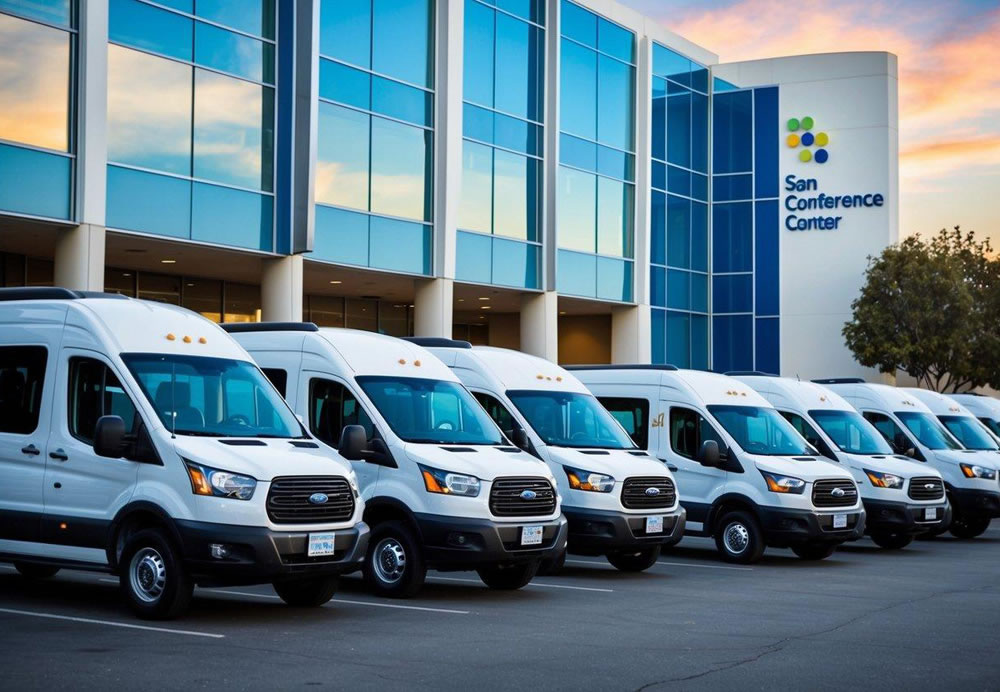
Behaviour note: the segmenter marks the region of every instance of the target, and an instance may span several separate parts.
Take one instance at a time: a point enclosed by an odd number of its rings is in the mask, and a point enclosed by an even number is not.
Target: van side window
[[[814,428],[800,415],[790,412],[779,410],[779,414],[786,419],[807,442],[818,450],[822,455],[835,461],[837,460],[834,453]]]
[[[623,427],[640,449],[648,449],[649,431],[649,401],[643,398],[625,398],[597,397],[600,402]]]
[[[904,454],[908,448],[915,447],[911,442],[909,437],[888,415],[868,411],[863,413],[863,417],[871,423],[882,435],[893,448],[896,453]]]
[[[671,450],[680,455],[692,459],[696,459],[704,440],[715,440],[718,444],[721,452],[725,452],[726,444],[706,419],[694,410],[677,407],[670,409],[670,432]]]
[[[348,425],[361,425],[366,431],[368,440],[372,439],[375,433],[374,426],[368,414],[364,411],[356,397],[342,384],[329,380],[315,378],[310,381],[309,408],[309,429],[321,440],[335,448],[339,443],[343,428]]]
[[[521,427],[516,421],[510,413],[499,400],[492,396],[481,392],[473,392],[473,395],[476,399],[483,407],[501,430],[509,437],[515,430]]]
[[[262,368],[262,371],[268,379],[274,386],[283,398],[286,397],[287,389],[287,379],[288,375],[286,370],[278,368]]]
[[[94,432],[97,420],[104,415],[116,415],[123,419],[126,431],[134,432],[137,418],[135,407],[116,376],[103,362],[93,359],[73,356],[70,360],[69,398],[69,426],[71,434],[76,438],[89,444],[93,444]]]
[[[0,433],[30,434],[36,430],[38,424],[47,359],[47,349],[42,346],[13,346],[0,348]]]

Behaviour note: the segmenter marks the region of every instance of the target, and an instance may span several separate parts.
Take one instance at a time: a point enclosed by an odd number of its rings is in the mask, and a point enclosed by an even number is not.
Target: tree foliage
[[[973,232],[964,232],[957,226],[951,230],[944,229],[927,241],[916,235],[887,248],[877,257],[869,257],[865,283],[858,298],[852,304],[853,318],[842,328],[846,344],[861,364],[892,375],[901,370],[916,378],[922,386],[936,391],[951,392],[987,385],[1000,389],[1000,261],[994,256],[989,240],[978,241]]]

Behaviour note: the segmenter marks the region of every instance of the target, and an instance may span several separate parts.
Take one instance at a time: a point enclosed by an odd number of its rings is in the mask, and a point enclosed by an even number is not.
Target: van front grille
[[[945,491],[943,482],[940,478],[932,477],[916,477],[911,479],[908,493],[910,498],[919,501],[930,501],[942,499],[945,495]]]
[[[623,506],[629,509],[652,509],[673,507],[676,500],[676,492],[674,484],[669,477],[632,477],[625,480],[621,494],[621,501]]]
[[[489,503],[491,512],[496,516],[547,516],[552,514],[556,507],[556,493],[550,482],[544,478],[526,477],[509,477],[495,479],[492,484]]]
[[[353,492],[346,478],[335,476],[298,476],[276,478],[271,482],[266,504],[268,516],[275,524],[305,524],[341,522],[349,520],[354,515],[355,501]],[[326,501],[319,501],[321,495],[326,496]]]
[[[819,480],[814,483],[812,498],[815,507],[838,507],[853,506],[857,502],[858,492],[854,483],[850,480],[841,480]]]

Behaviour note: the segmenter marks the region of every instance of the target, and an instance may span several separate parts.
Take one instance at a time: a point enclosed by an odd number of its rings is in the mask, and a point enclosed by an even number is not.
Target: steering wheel
[[[585,440],[590,439],[586,432],[578,431],[579,432],[572,433],[570,439],[573,440]]]
[[[768,448],[766,444],[759,442],[749,441],[746,443],[747,451],[752,453],[756,451],[762,452],[766,452]]]
[[[233,414],[226,419],[223,423],[225,425],[236,425],[242,427],[252,427],[249,418],[243,414]]]
[[[442,421],[434,428],[437,430],[444,430],[451,431],[455,430],[457,426],[453,423],[449,421]]]

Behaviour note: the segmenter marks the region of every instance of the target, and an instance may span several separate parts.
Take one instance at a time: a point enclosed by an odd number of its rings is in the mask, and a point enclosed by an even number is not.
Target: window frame
[[[30,436],[37,432],[42,422],[41,412],[44,404],[44,392],[46,384],[46,378],[49,368],[49,358],[50,352],[48,346],[41,344],[2,344],[0,348],[0,366],[3,362],[2,357],[3,352],[10,352],[23,351],[30,357],[29,351],[34,352],[34,357],[41,356],[41,371],[40,383],[36,396],[35,407],[34,424],[31,430],[25,431],[4,429],[2,421],[0,421],[0,435],[9,435]]]
[[[97,419],[105,415],[116,415],[104,411],[104,399],[107,389],[107,375],[109,371],[114,376],[134,411],[132,426],[125,431],[126,436],[135,435],[144,425],[140,410],[121,378],[108,362],[97,357],[78,354],[71,354],[68,360],[67,375],[67,394],[66,425],[67,431],[72,438],[90,447],[94,445],[94,439],[87,439],[80,434],[75,425],[76,411],[74,404],[74,395],[76,388],[78,368],[86,362],[99,364],[104,367],[101,383],[101,412]]]
[[[651,406],[650,399],[643,397],[602,397],[598,396],[598,400],[619,423],[624,428],[638,448],[645,451],[650,451],[649,443],[651,428],[650,410]],[[635,413],[637,405],[639,417],[636,419],[635,432],[631,434],[628,429],[616,415],[616,411]],[[612,408],[616,404],[632,404],[626,408],[616,406]]]
[[[724,436],[720,434],[710,418],[697,410],[687,406],[671,405],[668,412],[667,431],[669,439],[669,447],[671,452],[686,459],[699,463],[696,454],[692,456],[679,451],[674,444],[673,427],[675,411],[680,411],[696,415],[700,420],[697,430],[698,440],[696,445],[699,449],[704,441],[702,433],[703,425],[707,425],[720,443],[720,455],[723,459],[727,458],[729,446]]]
[[[915,450],[916,454],[915,458],[921,461],[925,460],[924,456],[921,450],[919,441],[914,441],[915,435],[904,425],[900,425],[893,417],[888,414],[877,411],[869,410],[861,410],[861,416],[872,425],[886,441],[892,449],[895,454],[904,455],[906,450],[900,451],[897,446],[895,440],[887,438],[879,428],[876,422],[872,417],[879,417],[890,423],[901,433],[905,436],[911,448]]]
[[[272,385],[276,389],[283,399],[286,399],[288,380],[288,370],[284,368],[277,368],[261,367],[261,371]],[[274,380],[277,376],[279,381]]]
[[[314,394],[317,384],[321,383],[334,384],[340,386],[342,391],[350,395],[357,403],[360,412],[364,414],[371,423],[372,433],[366,438],[369,443],[376,439],[382,440],[384,439],[373,416],[369,413],[362,400],[344,381],[333,377],[320,374],[313,374],[309,378],[306,390],[307,404],[307,418],[306,423],[309,433],[325,444],[335,449],[339,446],[339,438],[335,441],[328,441],[317,431],[318,423],[314,430]],[[345,426],[343,422],[343,408],[344,398],[342,394],[340,401],[341,436]]]
[[[840,461],[833,450],[810,420],[807,420],[805,416],[796,412],[781,409],[777,409],[778,413],[790,424],[794,427],[799,434],[824,457],[836,462]],[[805,430],[815,436],[815,443],[801,431],[792,417],[798,419]]]

